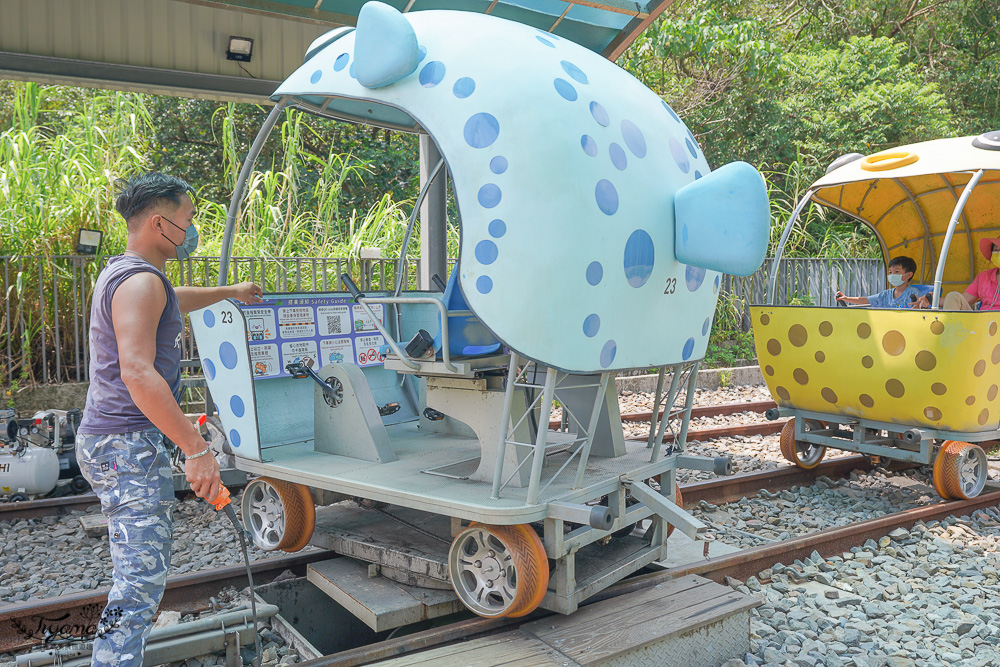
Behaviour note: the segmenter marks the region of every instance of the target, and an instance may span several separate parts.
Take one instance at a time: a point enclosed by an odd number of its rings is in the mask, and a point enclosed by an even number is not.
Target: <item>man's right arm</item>
[[[161,278],[149,272],[140,272],[128,278],[116,289],[112,299],[112,320],[117,340],[121,377],[137,407],[164,435],[177,444],[188,457],[206,450],[207,445],[197,429],[181,411],[167,383],[155,368],[157,326],[166,303],[166,295]],[[187,480],[196,494],[211,501],[217,496],[220,481],[218,466],[213,455],[208,455],[186,461]]]

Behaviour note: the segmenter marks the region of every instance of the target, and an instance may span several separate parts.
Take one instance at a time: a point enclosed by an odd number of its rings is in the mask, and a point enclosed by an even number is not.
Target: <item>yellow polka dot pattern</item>
[[[815,412],[867,418],[876,421],[972,433],[998,429],[1000,418],[1000,312],[934,312],[930,311],[752,306],[751,310],[756,348],[765,380],[778,405]]]

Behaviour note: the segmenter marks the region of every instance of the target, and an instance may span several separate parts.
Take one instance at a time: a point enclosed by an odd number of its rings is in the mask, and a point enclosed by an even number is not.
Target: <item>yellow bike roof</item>
[[[968,200],[949,249],[943,281],[948,292],[967,286],[978,272],[991,266],[979,251],[979,241],[984,238],[1000,237],[1000,132],[991,132],[984,135],[942,139],[908,145],[857,158],[832,170],[814,183],[812,199],[822,205],[844,212],[869,226],[879,239],[886,261],[902,254],[916,260],[918,269],[914,282],[932,282],[944,238],[956,204],[965,186],[978,170],[985,171]]]

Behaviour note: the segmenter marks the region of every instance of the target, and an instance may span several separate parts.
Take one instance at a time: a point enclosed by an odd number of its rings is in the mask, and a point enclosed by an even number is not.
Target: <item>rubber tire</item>
[[[958,466],[962,453],[971,448],[978,448],[978,445],[962,441],[946,441],[942,445],[935,463],[933,479],[935,488],[944,499],[970,499],[963,490],[961,482],[961,473]]]
[[[276,490],[282,502],[285,519],[285,531],[276,549],[291,553],[299,551],[309,543],[315,528],[315,505],[309,488],[300,484],[264,477],[259,480],[269,484]]]
[[[782,429],[779,438],[779,444],[781,453],[784,458],[801,469],[808,470],[816,468],[822,461],[825,456],[826,447],[823,448],[823,453],[814,464],[808,465],[802,463],[797,454],[796,443],[794,438],[795,432],[795,417],[788,420]]]
[[[549,566],[543,543],[535,530],[528,525],[521,524],[504,527],[511,533],[511,538],[500,537],[510,546],[517,569],[519,590],[527,579],[529,585],[525,588],[531,593],[526,595],[522,605],[517,598],[506,616],[512,618],[525,616],[538,608],[547,591],[549,580]],[[518,563],[519,557],[523,561]]]
[[[528,525],[522,524],[506,526],[499,526],[474,522],[467,528],[475,527],[489,531],[507,547],[513,559],[517,581],[517,590],[514,601],[505,611],[495,616],[476,615],[486,618],[519,617],[529,614],[539,606],[547,590],[549,579],[549,564],[542,542],[537,533]],[[451,548],[455,548],[461,533],[453,540]],[[452,586],[457,589],[454,579],[451,580]]]
[[[70,488],[74,494],[81,494],[91,490],[91,486],[82,475],[77,475],[72,480],[70,484]]]
[[[675,503],[679,508],[683,509],[683,499],[679,485],[675,483]],[[669,538],[674,530],[674,526],[668,523],[666,529],[667,538]],[[655,477],[658,485],[662,488],[661,474]]]
[[[683,509],[683,498],[680,489],[679,485],[675,485],[676,487],[675,498],[675,503],[679,508]],[[669,538],[675,528],[673,525],[668,523],[667,525],[666,532],[667,538]]]
[[[943,465],[945,456],[945,449],[954,441],[946,441],[940,447],[936,458],[933,465],[933,470],[932,479],[935,490],[942,499],[947,500],[953,500],[945,487],[943,479]]]

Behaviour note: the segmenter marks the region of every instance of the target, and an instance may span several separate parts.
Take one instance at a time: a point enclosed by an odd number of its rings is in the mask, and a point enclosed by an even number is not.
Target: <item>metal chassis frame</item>
[[[787,408],[778,408],[778,416],[795,418],[794,440],[858,453],[930,466],[934,461],[936,448],[935,441],[955,440],[971,442],[979,442],[1000,439],[1000,430],[969,433],[915,427],[860,418]],[[868,438],[866,428],[903,434],[902,438]],[[804,420],[814,420],[837,425],[833,428],[804,431]],[[846,432],[837,428],[842,425],[850,428]]]

